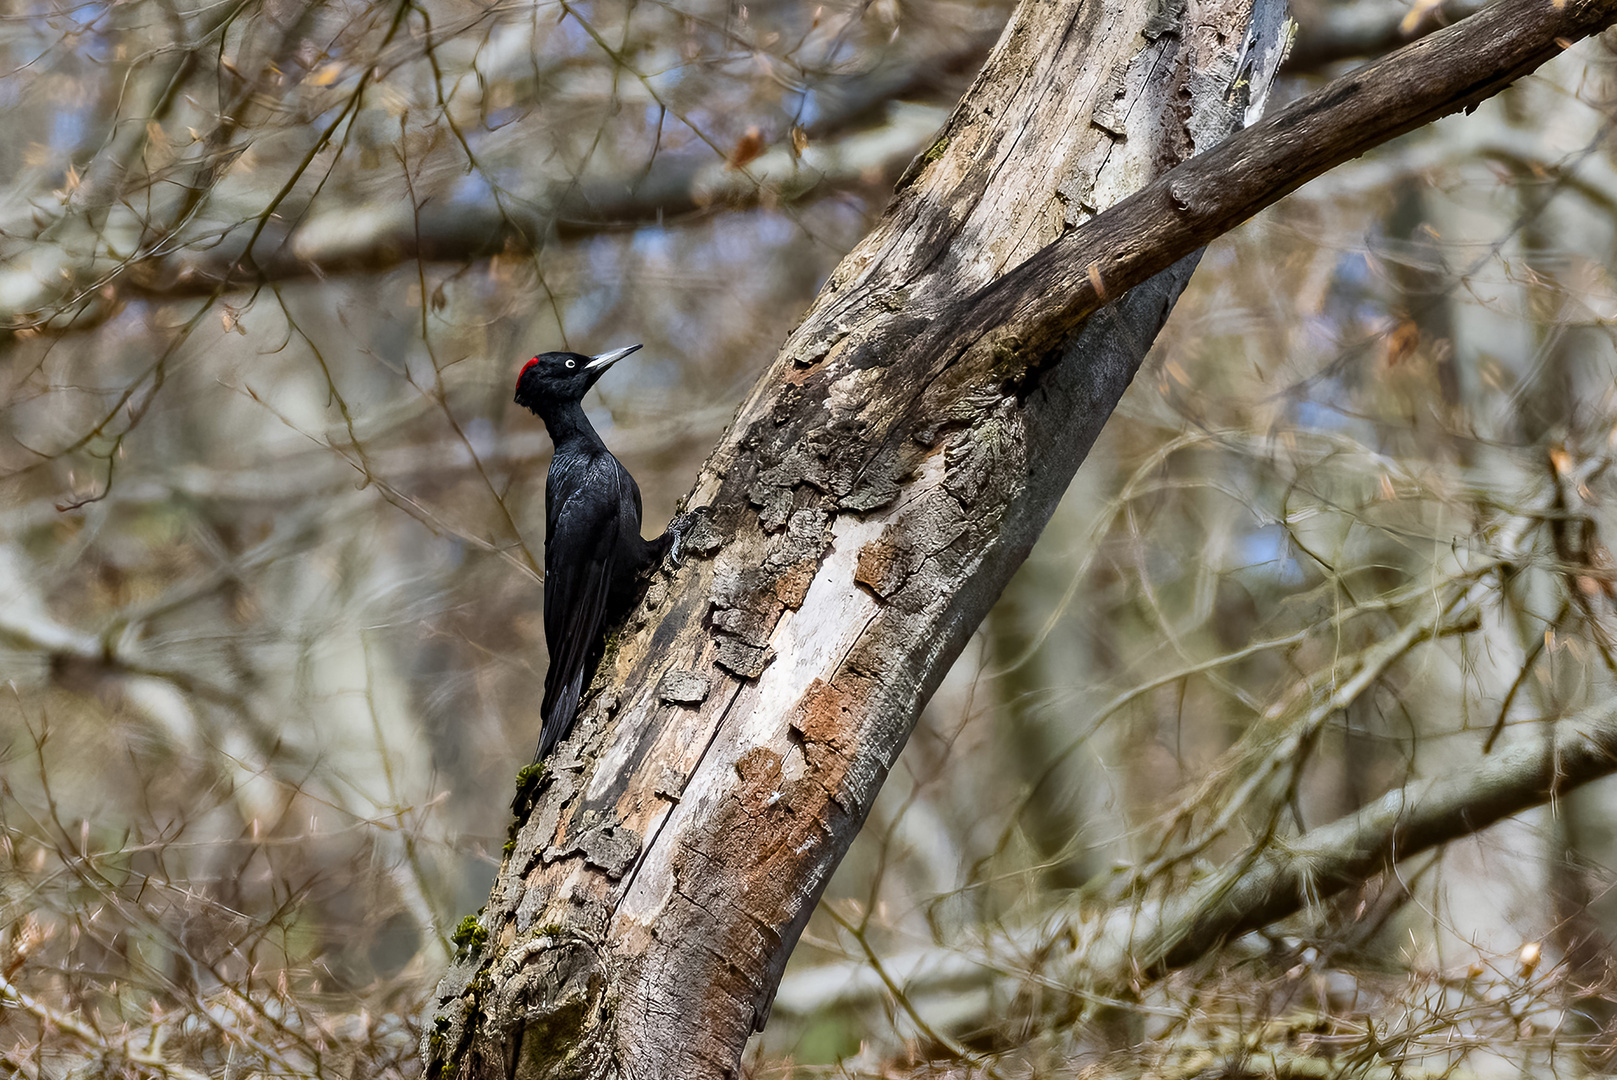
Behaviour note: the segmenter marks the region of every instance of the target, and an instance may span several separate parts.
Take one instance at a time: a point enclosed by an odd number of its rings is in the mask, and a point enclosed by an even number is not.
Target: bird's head
[[[642,347],[636,344],[591,357],[571,352],[548,352],[534,357],[525,364],[518,376],[514,401],[537,414],[545,404],[558,404],[580,400],[609,367]]]

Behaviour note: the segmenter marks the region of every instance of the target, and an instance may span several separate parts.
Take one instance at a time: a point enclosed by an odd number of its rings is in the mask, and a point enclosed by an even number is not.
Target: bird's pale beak
[[[623,358],[642,348],[641,344],[633,345],[596,355],[584,367],[585,371],[601,372]]]

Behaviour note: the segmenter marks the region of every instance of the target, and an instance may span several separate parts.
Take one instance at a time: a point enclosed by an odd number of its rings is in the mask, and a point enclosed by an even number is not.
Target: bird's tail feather
[[[551,710],[542,717],[541,737],[535,760],[540,760],[548,756],[554,748],[571,730],[582,691],[583,672],[580,668],[562,690]]]

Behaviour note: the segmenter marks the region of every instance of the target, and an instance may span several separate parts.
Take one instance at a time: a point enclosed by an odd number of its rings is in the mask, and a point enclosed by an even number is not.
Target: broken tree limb
[[[1607,706],[1567,720],[1544,722],[1545,736],[1484,756],[1468,768],[1453,769],[1388,792],[1357,812],[1293,838],[1273,840],[1228,862],[1231,869],[1212,875],[1159,904],[1123,903],[1101,920],[1087,925],[1077,918],[1049,940],[1069,943],[1048,959],[1077,985],[1104,992],[1123,990],[1140,977],[1149,979],[1193,963],[1236,936],[1271,924],[1395,867],[1397,863],[1477,832],[1518,813],[1553,801],[1585,784],[1617,772],[1617,712]],[[1079,977],[1069,965],[1078,965],[1087,973]]]
[[[1416,780],[1381,796],[1358,811],[1295,837],[1270,837],[1226,860],[1227,870],[1204,877],[1161,899],[1132,899],[1102,907],[1092,897],[1055,921],[1004,927],[987,941],[955,952],[931,948],[889,959],[889,967],[902,972],[908,994],[920,995],[1000,984],[1002,1000],[1020,991],[1049,999],[1055,986],[1095,1000],[1116,1000],[1141,982],[1193,964],[1244,933],[1269,926],[1393,870],[1399,863],[1433,851],[1617,772],[1617,711],[1605,706],[1568,719],[1534,721],[1543,734],[1492,754],[1484,752],[1465,767],[1452,763],[1439,775]],[[886,989],[864,961],[828,965],[796,976],[788,1005],[798,1016],[835,1006],[881,999]],[[1006,956],[1038,957],[1031,970],[1007,972]]]
[[[905,356],[927,392],[917,398],[909,414],[940,416],[961,384],[976,383],[995,370],[1017,379],[1046,362],[1074,328],[1109,301],[1245,221],[1315,177],[1417,127],[1475,105],[1551,59],[1575,41],[1603,30],[1617,20],[1615,0],[1501,0],[1468,18],[1344,76],[1165,173],[1133,195],[1055,241],[969,297]]]
[[[672,580],[659,580],[605,663],[597,692],[534,794],[490,902],[443,983],[424,1038],[430,1070],[441,1075],[733,1076],[747,1036],[764,1022],[781,967],[929,694],[1033,543],[1189,277],[1194,257],[1134,293],[1073,340],[1071,355],[1025,400],[994,387],[962,404],[980,414],[909,473],[860,470],[866,432],[915,393],[907,374],[889,364],[842,364],[849,344],[881,339],[896,358],[928,321],[1161,169],[1228,136],[1280,60],[1281,5],[1223,0],[1175,23],[1146,1],[1105,9],[1029,2],[1012,21],[968,96],[901,186],[888,215],[845,261],[742,409],[699,479],[690,504],[712,506],[711,526]],[[1229,93],[1244,64],[1255,72],[1255,90]],[[671,672],[703,693],[662,693]]]

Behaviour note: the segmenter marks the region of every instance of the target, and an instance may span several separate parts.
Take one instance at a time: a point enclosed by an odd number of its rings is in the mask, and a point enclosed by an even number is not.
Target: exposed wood
[[[896,362],[930,320],[1164,168],[1223,139],[1242,120],[1250,91],[1235,79],[1246,64],[1261,89],[1279,62],[1280,4],[1229,0],[1165,16],[1153,2],[1100,5],[1026,4],[961,106],[902,183],[886,218],[844,262],[733,423],[699,480],[692,503],[713,506],[712,524],[673,580],[661,579],[605,666],[609,690],[594,697],[539,790],[466,955],[445,980],[426,1038],[430,1061],[479,1075],[539,1075],[732,1076],[748,1034],[763,1023],[781,967],[927,697],[1037,536],[1189,275],[1189,259],[1088,327],[1037,387],[986,384],[961,397],[956,430],[876,469],[861,467],[871,436],[914,395],[913,378]],[[878,355],[853,363],[853,345],[875,345]],[[681,690],[699,680],[706,688],[698,703]]]
[[[903,178],[886,218],[843,263],[745,403],[697,481],[691,504],[712,507],[711,523],[690,544],[698,557],[658,582],[611,652],[575,733],[523,800],[525,819],[465,953],[443,981],[424,1047],[432,1070],[475,1076],[733,1076],[747,1036],[763,1024],[783,963],[928,697],[1035,539],[1153,339],[1205,242],[1335,163],[1496,90],[1558,50],[1553,38],[1583,36],[1612,21],[1612,1],[1501,3],[1480,30],[1453,27],[1362,71],[1212,151],[1242,120],[1279,63],[1279,5],[1225,0],[1180,8],[1140,2],[1077,5],[1025,2],[941,135]],[[1136,283],[1102,317],[1086,317]]]

